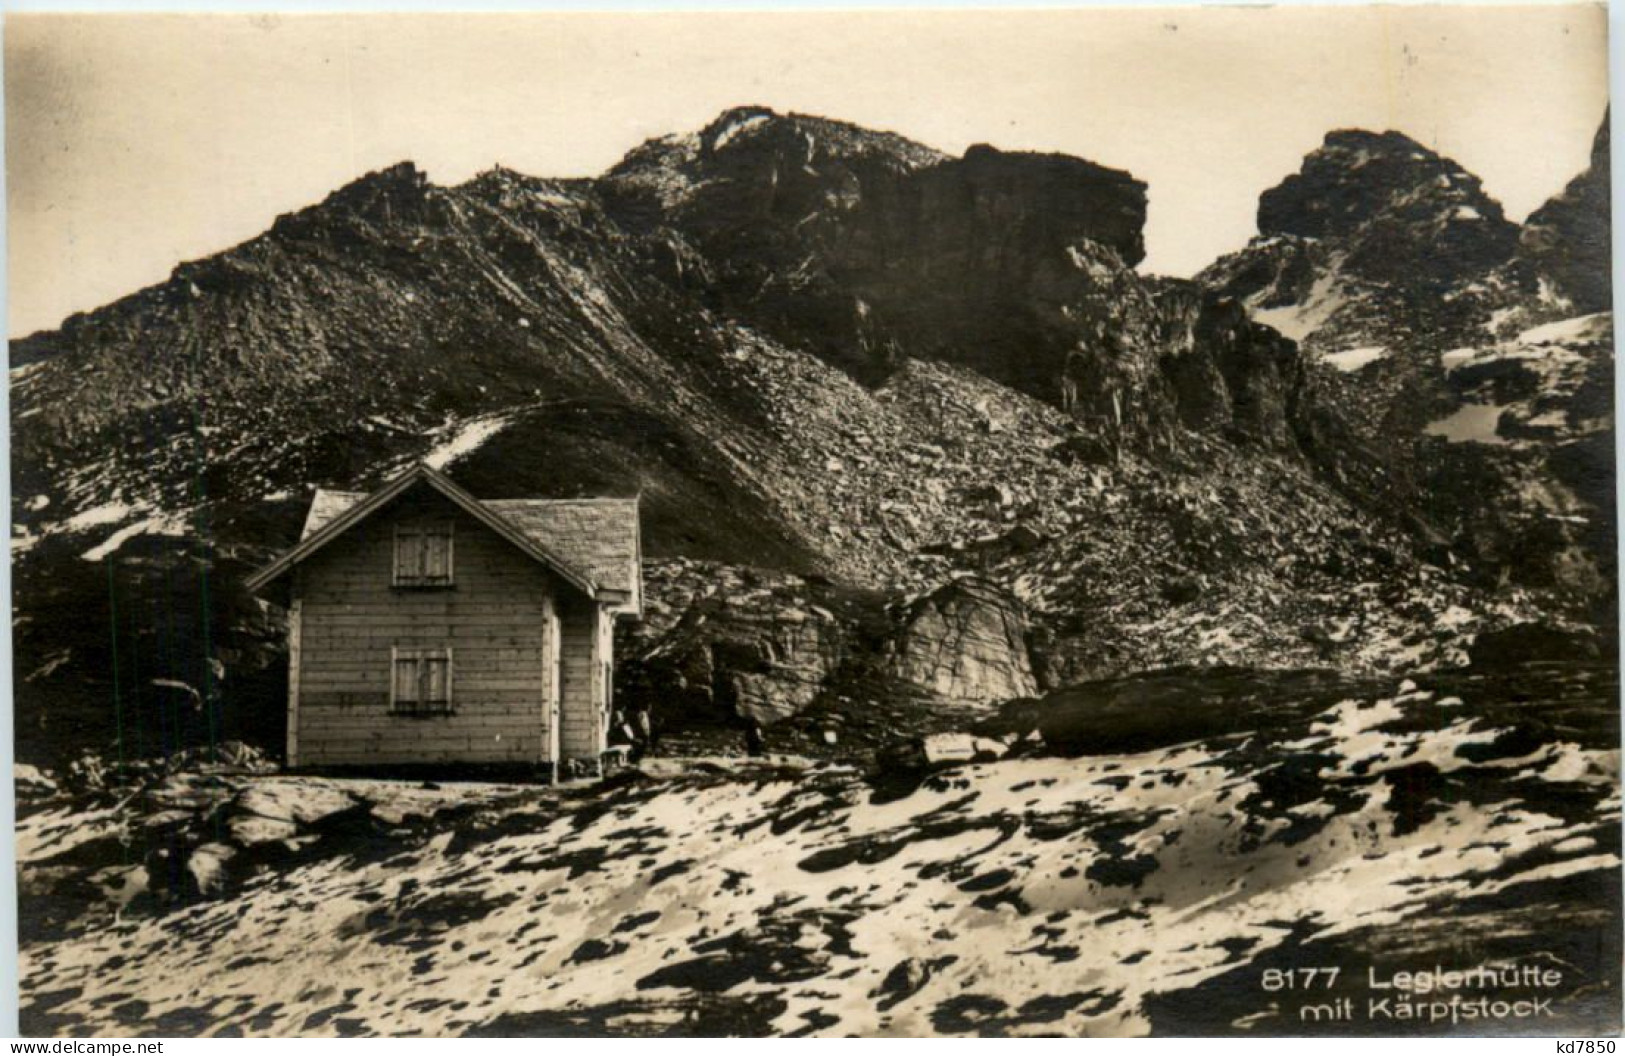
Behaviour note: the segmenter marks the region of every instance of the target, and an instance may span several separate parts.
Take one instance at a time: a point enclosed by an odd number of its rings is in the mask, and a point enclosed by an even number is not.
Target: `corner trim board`
[[[286,764],[290,770],[298,766],[299,739],[298,734],[302,625],[301,621],[302,599],[294,598],[289,611],[289,663]]]

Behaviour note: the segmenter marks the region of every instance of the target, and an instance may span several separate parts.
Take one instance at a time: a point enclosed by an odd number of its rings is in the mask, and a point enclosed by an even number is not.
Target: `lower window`
[[[439,715],[452,713],[452,652],[450,648],[428,649],[408,649],[397,647],[393,651],[391,697],[391,709],[393,713],[411,715]]]

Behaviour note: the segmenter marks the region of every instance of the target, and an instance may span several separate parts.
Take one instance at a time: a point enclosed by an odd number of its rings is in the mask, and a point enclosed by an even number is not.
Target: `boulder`
[[[952,700],[993,702],[1033,695],[1037,689],[1028,651],[1025,615],[1019,601],[1000,588],[980,580],[961,578],[901,606],[897,626],[889,646],[885,669],[891,678],[923,692]]]
[[[1035,723],[1045,746],[1061,756],[1133,753],[1216,737],[1277,730],[1342,699],[1361,686],[1358,680],[1331,670],[1308,669],[1284,671],[1217,666],[1174,668],[1072,685],[1051,692],[1034,705],[1006,709],[1001,719],[1019,729],[1026,721]]]
[[[326,782],[297,778],[268,778],[253,782],[237,796],[231,806],[228,824],[233,840],[244,847],[290,839],[304,830],[315,828],[355,811],[365,811],[366,805],[356,797]]]
[[[229,867],[238,853],[233,847],[212,841],[194,849],[187,860],[186,866],[200,894],[208,896],[217,894],[224,890],[229,880]]]
[[[47,774],[35,766],[23,763],[14,764],[14,785],[18,799],[25,800],[47,798],[56,794],[58,790],[57,783]]]
[[[877,762],[883,770],[905,772],[937,769],[966,763],[993,761],[1003,757],[1008,747],[1000,741],[961,732],[950,732],[912,738],[892,744],[877,754]]]
[[[812,598],[821,592],[808,582],[787,579],[766,589],[700,598],[690,605],[673,628],[630,667],[619,698],[628,705],[646,701],[657,721],[735,723],[744,721],[767,727],[803,712],[818,700],[849,651],[849,623]]]
[[[1569,630],[1544,623],[1526,622],[1478,635],[1469,651],[1469,664],[1475,668],[1488,670],[1501,669],[1537,662],[1595,662],[1611,652],[1610,643],[1602,636],[1587,630]]]

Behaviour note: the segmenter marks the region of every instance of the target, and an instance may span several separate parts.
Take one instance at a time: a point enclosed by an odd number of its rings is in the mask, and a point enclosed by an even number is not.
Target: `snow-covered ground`
[[[1585,893],[1618,889],[1619,753],[1608,739],[1576,733],[1574,704],[1555,691],[1536,702],[1483,708],[1470,689],[1449,695],[1407,684],[1380,698],[1349,699],[1281,727],[1124,756],[1014,758],[944,772],[915,787],[868,784],[851,770],[766,769],[643,776],[599,789],[439,788],[302,778],[230,778],[222,797],[268,815],[345,816],[346,827],[292,822],[290,845],[213,896],[166,909],[137,900],[113,912],[134,866],[106,866],[107,903],[22,948],[24,1027],[43,1032],[314,1034],[1138,1034],[1205,1022],[1276,1033],[1302,1032],[1292,1002],[1253,989],[1216,1011],[1206,988],[1297,946],[1359,974],[1394,936],[1441,927],[1489,929],[1506,898],[1541,914],[1546,931],[1485,942],[1477,956],[1549,963],[1563,926],[1606,909]],[[59,807],[22,822],[25,896],[120,823],[107,807],[69,820]],[[1571,960],[1556,1008],[1599,980]],[[192,872],[213,868],[231,852],[194,852]],[[369,825],[332,807],[367,803]],[[76,826],[78,847],[47,838]]]

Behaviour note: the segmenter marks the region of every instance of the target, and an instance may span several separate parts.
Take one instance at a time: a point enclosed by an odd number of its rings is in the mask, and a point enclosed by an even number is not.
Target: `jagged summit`
[[[1300,170],[1261,196],[1258,213],[1259,234],[1357,241],[1351,248],[1352,265],[1362,270],[1395,274],[1419,268],[1424,275],[1494,267],[1509,260],[1516,248],[1517,228],[1505,218],[1501,205],[1483,191],[1480,180],[1455,163],[1401,133],[1340,130],[1327,134],[1321,147],[1306,156]]]
[[[1333,353],[1356,348],[1389,348],[1423,331],[1455,344],[1464,342],[1526,284],[1525,277],[1506,271],[1518,252],[1519,230],[1471,172],[1402,133],[1346,129],[1330,132],[1293,173],[1259,196],[1258,235],[1246,249],[1218,260],[1198,278],[1203,285],[1243,301],[1259,319],[1313,349]]]
[[[796,142],[811,153],[829,158],[878,158],[912,168],[932,164],[947,157],[940,152],[891,132],[873,130],[848,122],[792,112],[782,114],[767,106],[743,105],[726,109],[698,131],[672,134],[651,139],[630,151],[607,175],[624,175],[647,163],[665,164],[674,149],[691,158],[712,158],[732,148],[754,143],[757,147]]]
[[[793,112],[781,114],[766,106],[743,106],[727,109],[697,134],[701,152],[711,155],[753,141],[796,138],[813,153],[827,156],[879,158],[909,167],[918,167],[935,163],[946,157],[942,153],[892,132],[872,130],[852,123]]]
[[[1608,308],[1606,147],[1586,173],[1519,229],[1471,173],[1399,132],[1331,132],[1294,173],[1260,197],[1258,237],[1243,250],[1217,261],[1197,278],[1206,289],[1240,301],[1252,318],[1299,342],[1322,372],[1321,402],[1339,407],[1360,436],[1390,451],[1384,473],[1404,505],[1438,513],[1458,541],[1473,537],[1478,558],[1581,589],[1611,576],[1612,443],[1606,396],[1612,388],[1612,357],[1596,333],[1610,330],[1608,317],[1575,319]]]
[[[329,194],[319,205],[278,216],[271,233],[288,237],[296,237],[307,232],[310,223],[320,218],[342,214],[361,219],[388,221],[420,213],[436,189],[426,174],[412,160],[404,160],[383,168],[363,174]]]

